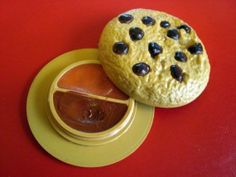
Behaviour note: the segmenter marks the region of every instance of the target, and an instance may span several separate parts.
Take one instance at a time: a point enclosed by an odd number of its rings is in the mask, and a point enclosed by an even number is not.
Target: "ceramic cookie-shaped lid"
[[[99,58],[108,77],[112,80],[114,84],[124,92],[138,101],[150,105],[158,107],[178,107],[189,103],[198,97],[205,88],[209,80],[210,66],[205,48],[195,31],[189,25],[177,18],[166,13],[152,10],[142,9],[135,9],[124,13],[113,19],[106,25],[102,33],[99,43]]]

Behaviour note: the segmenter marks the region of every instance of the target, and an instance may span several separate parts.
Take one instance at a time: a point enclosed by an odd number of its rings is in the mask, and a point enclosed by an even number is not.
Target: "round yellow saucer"
[[[48,114],[49,110],[48,99],[49,90],[52,83],[56,76],[66,67],[71,64],[81,60],[97,60],[97,49],[81,49],[79,50],[75,50],[64,54],[56,58],[49,63],[38,73],[31,86],[28,94],[27,103],[27,117],[30,128],[34,136],[40,145],[50,154],[56,158],[66,163],[77,166],[86,167],[97,167],[109,165],[122,160],[133,152],[141,145],[148,133],[151,127],[154,115],[154,109],[155,108],[138,103],[135,117],[133,122],[129,129],[117,139],[104,145],[94,146],[84,146],[73,143],[62,136],[52,127],[48,119]]]

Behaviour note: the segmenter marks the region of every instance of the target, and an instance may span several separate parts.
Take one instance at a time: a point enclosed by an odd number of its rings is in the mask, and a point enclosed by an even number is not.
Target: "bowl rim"
[[[60,134],[63,132],[67,134],[68,139],[70,135],[72,139],[76,139],[78,139],[80,143],[81,141],[90,142],[90,145],[93,141],[96,144],[100,141],[104,142],[106,140],[111,140],[113,136],[113,138],[115,138],[125,132],[126,130],[132,122],[134,118],[135,110],[135,106],[136,107],[134,99],[133,99],[129,97],[126,101],[125,99],[123,104],[126,104],[128,108],[124,116],[113,126],[103,131],[97,132],[86,132],[75,129],[66,124],[60,117],[57,113],[57,112],[54,105],[53,96],[55,92],[60,90],[59,85],[58,87],[58,82],[64,75],[65,74],[72,69],[78,66],[88,64],[101,64],[98,60],[90,59],[88,60],[82,60],[71,64],[66,67],[56,76],[51,85],[49,90],[48,99],[49,106],[51,113],[51,117],[49,114],[49,119],[50,121]],[[105,96],[101,96],[105,98],[107,97]],[[77,140],[74,142],[78,142]]]

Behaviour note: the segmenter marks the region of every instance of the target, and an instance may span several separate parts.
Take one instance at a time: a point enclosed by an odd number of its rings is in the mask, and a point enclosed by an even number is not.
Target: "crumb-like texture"
[[[106,25],[102,33],[99,43],[99,58],[106,73],[113,83],[124,92],[138,101],[152,106],[161,107],[178,107],[189,103],[199,96],[205,88],[209,80],[210,66],[205,48],[203,44],[191,26],[179,19],[166,13],[152,10],[142,9],[135,9],[124,13],[113,19]],[[185,56],[184,60],[178,59],[175,52],[182,52]],[[158,46],[149,44],[155,42]],[[172,66],[177,66],[180,70],[176,69]],[[135,65],[139,63],[143,63],[140,65]]]

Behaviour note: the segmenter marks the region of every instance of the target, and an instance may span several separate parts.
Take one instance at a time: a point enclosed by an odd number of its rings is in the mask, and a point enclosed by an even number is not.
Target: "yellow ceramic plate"
[[[27,100],[27,114],[29,125],[34,136],[42,147],[50,154],[56,158],[66,163],[77,166],[88,167],[98,167],[112,164],[125,158],[133,152],[141,145],[148,133],[151,127],[154,115],[154,108],[152,107],[137,103],[137,108],[136,115],[132,124],[126,133],[125,133],[116,140],[106,144],[98,146],[83,146],[70,142],[57,133],[57,132],[51,125],[47,117],[49,112],[48,97],[49,89],[54,79],[64,68],[73,63],[82,60],[97,60],[97,49],[80,49],[82,50],[77,50],[66,53],[56,58],[49,63],[41,70],[32,83]]]

